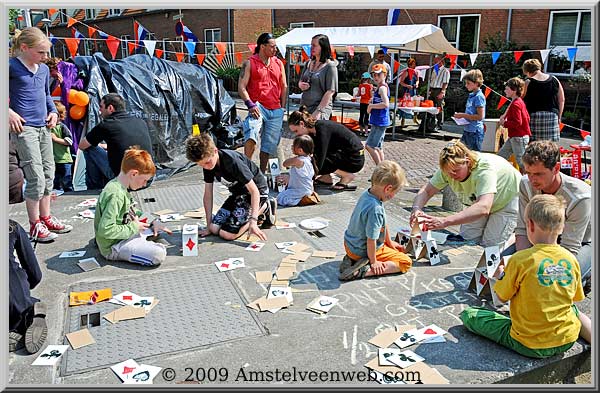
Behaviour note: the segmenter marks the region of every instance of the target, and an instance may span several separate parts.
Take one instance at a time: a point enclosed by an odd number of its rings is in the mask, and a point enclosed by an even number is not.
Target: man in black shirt
[[[122,97],[115,93],[109,93],[103,97],[100,103],[100,114],[104,120],[93,128],[79,143],[79,148],[83,150],[86,158],[86,185],[92,189],[100,189],[120,172],[121,162],[125,152],[131,146],[137,146],[153,155],[149,131],[145,122],[141,119],[132,116],[125,112],[125,103]],[[101,145],[102,140],[106,142],[106,147]]]

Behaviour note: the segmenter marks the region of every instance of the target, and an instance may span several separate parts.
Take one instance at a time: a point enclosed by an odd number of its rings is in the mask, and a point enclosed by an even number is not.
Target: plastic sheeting
[[[117,93],[125,99],[127,112],[146,121],[149,129],[154,151],[154,161],[178,170],[185,167],[188,162],[185,156],[185,141],[192,133],[192,124],[198,124],[201,132],[211,132],[219,148],[238,148],[243,142],[241,122],[235,111],[235,102],[222,86],[222,82],[217,80],[209,71],[198,65],[169,61],[146,55],[134,55],[117,61],[108,61],[100,52],[90,56],[78,56],[73,60],[84,79],[84,88],[90,98],[84,134],[91,129],[102,120],[99,111],[99,104],[102,97],[109,93]]]

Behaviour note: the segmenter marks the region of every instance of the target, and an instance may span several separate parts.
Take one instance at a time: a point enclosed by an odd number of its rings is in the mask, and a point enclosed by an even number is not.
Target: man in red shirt
[[[245,155],[251,159],[255,150],[259,135],[261,133],[260,160],[260,170],[265,174],[269,156],[277,156],[277,150],[281,137],[283,117],[287,96],[287,81],[283,64],[276,56],[277,49],[275,40],[271,33],[262,33],[257,40],[257,45],[252,56],[242,64],[238,88],[239,95],[248,108],[248,115],[243,124],[245,145],[244,150]]]

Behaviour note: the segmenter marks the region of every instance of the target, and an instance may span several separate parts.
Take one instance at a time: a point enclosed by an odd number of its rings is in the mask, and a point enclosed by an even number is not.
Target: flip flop
[[[333,182],[325,182],[318,179],[315,179],[313,182],[314,185],[317,186],[333,186]]]
[[[39,351],[45,343],[47,336],[47,326],[45,318],[46,314],[46,306],[41,302],[34,303],[34,316],[31,325],[27,329],[25,335],[25,346],[28,353],[33,354]]]
[[[369,258],[363,258],[359,260],[352,263],[343,270],[339,276],[339,281],[348,281],[353,280],[356,278],[362,278],[366,272],[370,267]],[[358,270],[358,274],[354,274],[357,272]]]
[[[334,185],[333,184],[331,188],[332,190],[343,191],[353,191],[357,189],[357,186],[355,185],[350,185],[339,182]]]

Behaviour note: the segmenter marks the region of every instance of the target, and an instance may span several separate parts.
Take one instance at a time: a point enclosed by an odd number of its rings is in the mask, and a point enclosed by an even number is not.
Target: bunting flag
[[[450,60],[450,68],[448,69],[452,70],[456,65],[458,55],[448,55],[448,57]]]
[[[64,38],[70,53],[72,57],[75,57],[77,53],[78,47],[80,40],[79,38]]]
[[[492,52],[492,61],[494,65],[495,65],[495,64],[500,56],[501,52]]]
[[[106,33],[100,30],[97,30],[98,36],[102,39],[107,39],[109,35]]]
[[[75,28],[72,27],[71,30],[72,36],[73,38],[82,39],[87,38],[84,35]]]
[[[564,123],[560,122],[559,123],[559,132],[562,132],[564,125]]]
[[[219,65],[221,65],[224,59],[225,55],[224,53],[217,53],[219,54],[215,54],[215,56]]]
[[[159,58],[163,58],[164,50],[160,49],[155,49],[155,56]]]
[[[90,38],[93,37],[97,30],[97,29],[91,26],[88,26],[88,35]]]
[[[347,50],[349,54],[350,57],[353,57],[355,53],[354,46],[349,45],[348,47],[347,45]]]
[[[368,47],[367,45],[367,48],[370,54],[371,58],[375,57],[374,56],[375,47],[373,45],[369,45]]]
[[[436,62],[433,66],[434,72],[435,70],[436,76],[439,72],[439,64],[437,63]]]
[[[466,68],[467,66],[468,61],[467,59],[463,59],[462,61],[463,65],[463,68]]]
[[[49,38],[51,42],[52,46],[53,45],[59,40],[51,33],[49,33]]]
[[[198,42],[199,40],[197,36],[193,34],[193,33],[188,27],[184,25],[183,28],[183,33],[188,42],[189,41]]]
[[[397,25],[400,15],[400,9],[390,9],[388,10],[387,19],[387,24],[388,26],[393,25]]]
[[[219,53],[219,54],[224,55],[227,51],[227,43],[225,42],[215,42],[214,44],[216,47]]]
[[[500,110],[500,108],[509,100],[506,97],[502,96],[500,96],[500,100],[497,106],[497,109]]]
[[[337,58],[337,55],[335,49],[334,50],[333,46],[330,47],[332,58],[335,59]]]
[[[59,10],[57,9],[48,9],[48,14],[49,18],[53,18],[51,17]]]
[[[205,59],[206,54],[196,54],[196,57],[199,65],[202,65]]]
[[[380,49],[384,52],[382,53],[387,54],[388,48],[386,47],[380,47]]]
[[[394,64],[394,73],[395,75],[398,71],[400,64],[398,61],[395,61]]]
[[[131,56],[132,53],[135,49],[136,48],[136,44],[132,42],[128,42],[128,52]]]
[[[577,47],[572,47],[574,48],[567,48],[568,55],[571,63],[573,62],[577,51]]]
[[[487,86],[484,92],[484,95],[486,99],[487,99],[491,91],[492,90],[488,87]]]
[[[190,55],[190,57],[194,56],[195,52],[196,43],[191,41],[186,41],[184,43]]]
[[[141,41],[145,40],[147,36],[149,31],[143,27],[140,23],[134,20],[134,40],[136,45],[139,45],[140,41]]]
[[[471,61],[471,65],[474,66],[477,58],[478,57],[478,53],[470,53],[469,56]]]
[[[464,77],[467,73],[467,71],[463,69],[461,69],[461,73],[460,80],[462,81]]]
[[[300,64],[296,64],[295,67],[295,71],[297,75],[300,75],[301,71],[301,69]]]
[[[309,60],[309,56],[306,54],[304,50],[301,51],[302,62],[305,62]]]
[[[540,50],[541,60],[542,58],[542,63],[546,64],[545,63],[550,51],[549,49],[543,49],[545,50]]]
[[[178,62],[182,62],[184,58],[185,54],[182,52],[176,52],[175,55],[176,53],[176,58]]]
[[[251,53],[254,54],[255,49],[257,46],[257,44],[253,43],[248,43],[247,45]]]
[[[516,63],[518,63],[524,52],[525,51],[514,51],[515,64]]]
[[[113,36],[109,36],[106,41],[107,46],[112,56],[113,61],[116,57],[117,52],[119,48],[120,43],[120,39],[117,38]]]
[[[156,41],[154,40],[142,40],[141,43],[143,43],[146,48],[147,52],[148,52],[149,56],[153,56],[156,44]]]
[[[237,64],[241,64],[243,61],[243,59],[242,52],[236,52],[235,55],[236,62]]]
[[[305,53],[308,58],[310,58],[311,54],[311,45],[302,45],[303,52]],[[304,59],[304,56],[303,57]]]
[[[77,20],[71,17],[68,17],[67,28],[69,28],[74,25],[74,24],[78,22]]]

